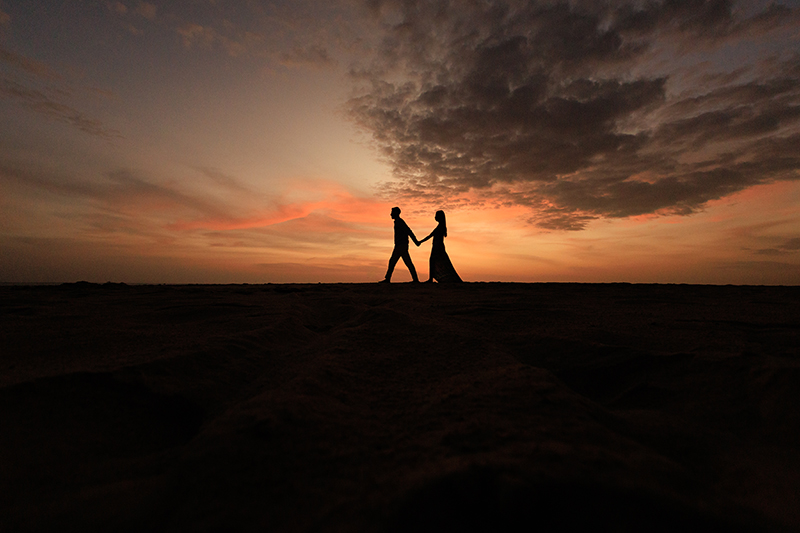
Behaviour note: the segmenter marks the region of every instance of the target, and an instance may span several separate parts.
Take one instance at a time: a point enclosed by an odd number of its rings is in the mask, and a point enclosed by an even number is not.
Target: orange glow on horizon
[[[388,203],[369,198],[355,196],[338,183],[324,180],[315,180],[311,182],[300,182],[280,195],[281,200],[275,201],[280,205],[265,213],[260,213],[245,217],[208,217],[192,220],[174,222],[168,225],[168,229],[178,231],[206,230],[221,231],[261,228],[303,218],[315,213],[325,214],[335,219],[352,223],[374,223],[383,218],[388,210]],[[320,198],[311,200],[303,199],[309,196]]]

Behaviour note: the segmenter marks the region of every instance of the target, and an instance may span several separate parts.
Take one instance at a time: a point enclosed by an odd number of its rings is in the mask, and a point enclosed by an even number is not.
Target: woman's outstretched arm
[[[419,244],[421,244],[428,240],[434,235],[435,231],[434,229],[428,236],[427,236],[419,241]]]

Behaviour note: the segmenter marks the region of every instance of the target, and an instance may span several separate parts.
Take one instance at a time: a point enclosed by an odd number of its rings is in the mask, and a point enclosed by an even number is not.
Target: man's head
[[[398,218],[401,212],[400,208],[398,207],[393,207],[391,211],[391,218],[395,219]]]

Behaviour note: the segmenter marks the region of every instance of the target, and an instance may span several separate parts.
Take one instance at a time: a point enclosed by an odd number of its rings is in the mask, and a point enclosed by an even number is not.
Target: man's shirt
[[[398,217],[394,221],[394,238],[395,246],[400,246],[408,248],[409,244],[408,240],[409,236],[413,236],[413,233],[404,220]]]

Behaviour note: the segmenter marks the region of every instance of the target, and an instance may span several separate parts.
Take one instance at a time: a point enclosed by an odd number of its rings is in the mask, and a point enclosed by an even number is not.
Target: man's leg
[[[408,250],[406,249],[401,257],[408,268],[411,274],[413,281],[418,282],[418,278],[417,273],[412,261]]]
[[[402,252],[396,248],[393,251],[391,256],[389,260],[387,272],[385,276],[385,280],[388,281],[390,280],[394,269],[396,265],[402,254]],[[406,249],[406,254],[408,253]]]

